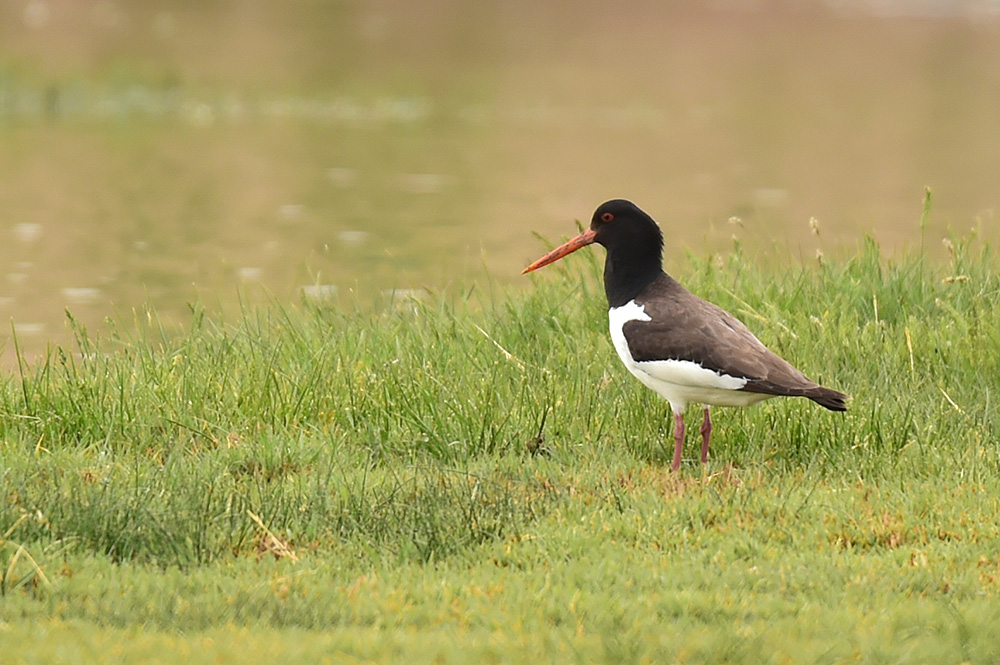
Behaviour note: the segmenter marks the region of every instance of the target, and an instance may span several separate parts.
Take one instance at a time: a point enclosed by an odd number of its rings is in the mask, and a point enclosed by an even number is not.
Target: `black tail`
[[[834,411],[843,412],[847,410],[846,401],[848,397],[846,394],[827,388],[820,386],[806,396],[818,404],[826,408]]]

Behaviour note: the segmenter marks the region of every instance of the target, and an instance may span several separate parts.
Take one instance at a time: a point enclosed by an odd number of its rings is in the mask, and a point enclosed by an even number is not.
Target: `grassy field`
[[[1000,415],[1000,284],[995,256],[978,240],[948,242],[950,262],[931,265],[919,253],[889,261],[868,241],[851,257],[780,268],[758,266],[736,248],[728,258],[691,259],[673,272],[688,288],[738,314],[764,341],[816,379],[854,396],[848,414],[833,414],[803,400],[770,401],[750,410],[717,410],[712,461],[701,469],[692,438],[681,474],[669,473],[670,429],[667,406],[625,373],[607,340],[598,250],[548,269],[525,291],[485,284],[347,308],[305,302],[247,309],[234,325],[194,308],[183,330],[165,329],[150,312],[116,324],[99,338],[78,326],[76,348],[52,348],[45,361],[4,376],[0,390],[0,638],[4,663],[97,663],[420,662],[991,663],[1000,661]]]

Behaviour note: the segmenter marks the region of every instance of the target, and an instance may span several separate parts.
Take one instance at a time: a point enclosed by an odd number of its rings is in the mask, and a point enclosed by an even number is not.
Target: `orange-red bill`
[[[550,264],[585,246],[592,244],[595,240],[595,233],[592,229],[588,229],[579,235],[573,238],[564,244],[554,249],[524,269],[521,274],[526,274],[533,271]]]

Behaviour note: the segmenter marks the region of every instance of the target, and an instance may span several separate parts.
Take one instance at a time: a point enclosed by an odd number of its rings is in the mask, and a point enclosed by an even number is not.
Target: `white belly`
[[[632,320],[649,321],[650,317],[645,314],[644,308],[631,301],[625,305],[609,309],[609,327],[614,346],[625,367],[644,384],[666,399],[675,413],[683,413],[690,402],[718,406],[750,406],[770,397],[770,395],[740,391],[747,383],[747,378],[731,376],[708,369],[695,362],[684,360],[635,361],[630,353],[623,329],[625,323]]]

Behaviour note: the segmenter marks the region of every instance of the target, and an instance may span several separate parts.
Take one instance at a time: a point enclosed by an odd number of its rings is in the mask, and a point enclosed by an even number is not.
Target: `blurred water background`
[[[166,322],[184,323],[191,301],[236,314],[239,302],[308,298],[365,300],[482,279],[513,283],[522,267],[546,248],[532,233],[559,241],[608,197],[630,197],[662,222],[669,259],[731,250],[734,235],[762,260],[811,260],[817,252],[849,252],[869,233],[889,252],[921,243],[920,214],[925,185],[934,191],[934,210],[924,234],[933,253],[948,230],[996,237],[1000,186],[1000,0],[888,0],[649,2],[378,0],[366,1],[0,0],[0,348],[3,366],[13,367],[12,329],[27,359],[68,338],[65,309],[86,325],[100,327],[106,318],[129,320],[146,303]]]

